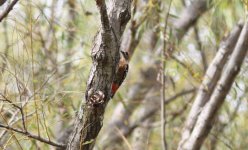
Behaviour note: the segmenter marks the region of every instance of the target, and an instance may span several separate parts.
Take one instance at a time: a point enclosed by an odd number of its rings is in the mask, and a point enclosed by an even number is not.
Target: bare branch
[[[106,6],[105,1],[106,0],[96,0],[96,3],[99,8],[101,19],[101,23],[103,32],[107,33],[108,31],[109,33],[111,28],[109,20]]]
[[[19,0],[13,0],[7,8],[0,16],[0,23],[6,16],[7,18],[7,16],[13,8],[15,5]]]
[[[170,0],[168,11],[165,18],[165,26],[163,32],[164,39],[163,40],[163,48],[161,64],[160,74],[161,78],[161,85],[162,85],[160,90],[160,94],[161,100],[160,99],[161,107],[161,139],[161,143],[163,150],[167,150],[166,133],[166,116],[165,99],[165,79],[166,81],[165,75],[166,61],[167,43],[168,42],[166,38],[167,34],[168,21],[169,17],[170,10],[171,8],[172,0]]]
[[[233,30],[230,34],[227,39],[226,39],[222,42],[217,54],[209,66],[207,70],[203,80],[196,97],[192,107],[185,124],[182,134],[182,138],[180,142],[180,144],[184,143],[189,136],[196,122],[197,118],[200,113],[202,108],[206,103],[209,99],[221,75],[222,70],[228,58],[228,57],[232,52],[240,33],[242,28],[242,24],[238,24]]]
[[[178,20],[177,20],[173,23],[175,27],[175,36],[179,42],[180,40],[188,30],[190,27],[194,25],[200,16],[208,10],[211,6],[211,1],[213,0],[196,0],[192,2],[192,4],[183,11],[182,14]]]
[[[2,6],[6,1],[7,0],[0,0],[0,6]]]
[[[24,131],[11,127],[6,125],[0,124],[0,128],[5,128],[5,129],[13,131],[24,135],[28,137],[39,141],[53,146],[58,147],[64,148],[67,146],[59,143],[57,143],[53,141],[48,140],[40,137],[36,135],[34,135],[26,131]]]
[[[19,106],[14,103],[6,97],[1,93],[0,94],[1,97],[2,95],[3,99],[0,99],[0,100],[5,101],[9,103],[19,110],[21,114],[23,127],[26,132],[25,118],[25,117],[22,107]]]
[[[248,23],[247,21],[243,28],[240,35],[233,53],[218,83],[215,88],[211,97],[208,102],[203,109],[198,118],[195,126],[187,141],[180,146],[179,149],[182,150],[190,149],[191,150],[199,150],[212,127],[215,117],[217,113],[224,101],[234,81],[240,70],[240,68],[247,53],[248,49],[248,42],[247,44],[248,38]]]

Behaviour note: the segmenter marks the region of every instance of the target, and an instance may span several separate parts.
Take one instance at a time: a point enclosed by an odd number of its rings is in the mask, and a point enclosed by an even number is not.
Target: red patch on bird
[[[118,85],[113,83],[112,86],[112,94],[113,96],[119,87]]]

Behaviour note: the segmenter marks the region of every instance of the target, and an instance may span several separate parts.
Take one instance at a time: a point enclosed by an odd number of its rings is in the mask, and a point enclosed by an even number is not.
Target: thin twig
[[[182,92],[178,93],[171,97],[164,101],[166,102],[164,102],[166,105],[170,103],[176,99],[180,97],[185,95],[190,94],[196,91],[196,88],[192,88],[188,90],[183,90]]]
[[[23,131],[16,128],[11,127],[6,125],[0,124],[0,128],[4,128],[11,131],[15,131],[14,132],[22,134],[28,137],[44,143],[57,147],[65,148],[66,146],[66,145],[52,141],[46,139],[36,135],[34,135],[27,131]]]
[[[11,137],[13,137],[17,144],[19,148],[23,150],[21,145],[19,141],[18,139],[17,141],[17,138],[14,133],[13,131],[9,131],[11,132]],[[7,123],[7,119],[3,116],[5,115],[2,115],[1,111],[0,114],[4,122]],[[2,145],[1,142],[0,145]]]
[[[152,116],[157,112],[158,108],[155,108],[151,110],[146,113],[146,114],[142,116],[141,115],[139,119],[135,120],[135,122],[131,123],[130,127],[132,130],[139,126],[140,124]],[[195,95],[193,94],[196,90],[196,88],[191,88],[193,89],[185,90],[184,90],[172,96],[165,100],[164,104],[167,105],[176,100],[180,97],[190,94],[191,94]]]
[[[1,95],[3,99],[0,98],[0,100],[5,101],[13,105],[13,107],[17,108],[17,110],[18,108],[21,114],[23,127],[26,132],[25,118],[25,117],[22,107],[19,106],[14,103],[6,97],[1,93],[0,92],[0,97]]]
[[[117,127],[115,127],[116,132],[117,131],[119,135],[123,140],[126,144],[129,150],[132,150],[132,147],[123,133],[124,132],[120,132],[122,131]]]
[[[32,7],[30,3],[29,8],[29,18],[30,20],[29,25],[30,35],[30,39],[31,55],[31,63],[32,77],[33,82],[35,79],[34,64],[34,56],[33,41],[33,22],[32,11]],[[37,112],[38,108],[38,105],[35,100],[34,103],[36,114],[36,121],[38,132],[38,136],[40,136],[40,128],[39,121],[38,110]],[[36,85],[34,81],[33,84],[33,91],[36,91]],[[36,94],[34,92],[34,99],[36,98]]]
[[[166,39],[166,30],[167,30],[169,14],[172,2],[172,0],[170,0],[168,11],[166,15],[165,21],[165,25],[163,33],[164,37],[163,42],[163,46],[162,59],[161,63],[162,67],[161,72],[161,81],[162,85],[161,92],[161,123],[162,121],[161,128],[161,141],[163,149],[163,150],[167,150],[166,135],[166,129],[165,131],[166,125],[166,118],[165,101],[165,75],[164,73],[166,65],[165,59],[166,53],[167,42]]]
[[[205,73],[208,67],[208,64],[205,52],[202,45],[202,41],[200,40],[199,31],[197,26],[194,27],[195,38],[197,45],[198,48],[200,52],[202,63],[204,71]]]

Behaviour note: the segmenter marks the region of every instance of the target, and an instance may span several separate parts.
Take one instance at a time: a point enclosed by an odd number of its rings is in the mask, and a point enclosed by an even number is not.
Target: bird
[[[129,55],[128,52],[124,51],[121,50],[120,53],[120,59],[118,63],[116,74],[114,79],[112,83],[111,92],[111,98],[113,98],[116,92],[119,88],[125,79],[127,75],[129,67],[129,62],[128,64],[129,59]]]

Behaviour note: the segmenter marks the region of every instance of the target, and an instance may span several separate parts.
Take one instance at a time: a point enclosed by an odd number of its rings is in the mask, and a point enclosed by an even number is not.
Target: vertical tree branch
[[[161,91],[161,124],[161,142],[163,150],[167,150],[166,133],[166,117],[165,100],[165,75],[166,61],[166,53],[168,39],[166,39],[167,33],[168,22],[170,10],[172,2],[172,0],[170,0],[169,7],[168,6],[168,11],[165,18],[165,25],[163,33],[164,37],[163,42],[163,50],[162,54],[161,69],[160,73],[161,77],[161,86],[162,84]]]
[[[5,71],[5,69],[7,66],[8,61],[7,60],[9,52],[9,39],[8,34],[7,21],[4,21],[3,25],[4,29],[5,44],[5,47],[4,54],[1,56],[3,61],[2,60],[1,69],[1,70],[2,75]]]
[[[109,6],[109,13],[107,13],[107,8],[104,0],[96,0],[96,3],[99,9],[101,18],[101,27],[100,31],[97,35],[95,40],[91,55],[92,57],[93,65],[91,69],[87,85],[85,97],[86,103],[82,103],[80,110],[78,113],[74,128],[67,147],[68,150],[89,150],[93,148],[96,138],[102,126],[102,124],[105,108],[108,103],[110,99],[111,91],[111,86],[113,79],[115,76],[116,69],[120,56],[120,50],[119,48],[120,38],[122,35],[126,25],[130,18],[131,8],[131,0],[114,0],[110,1]]]

